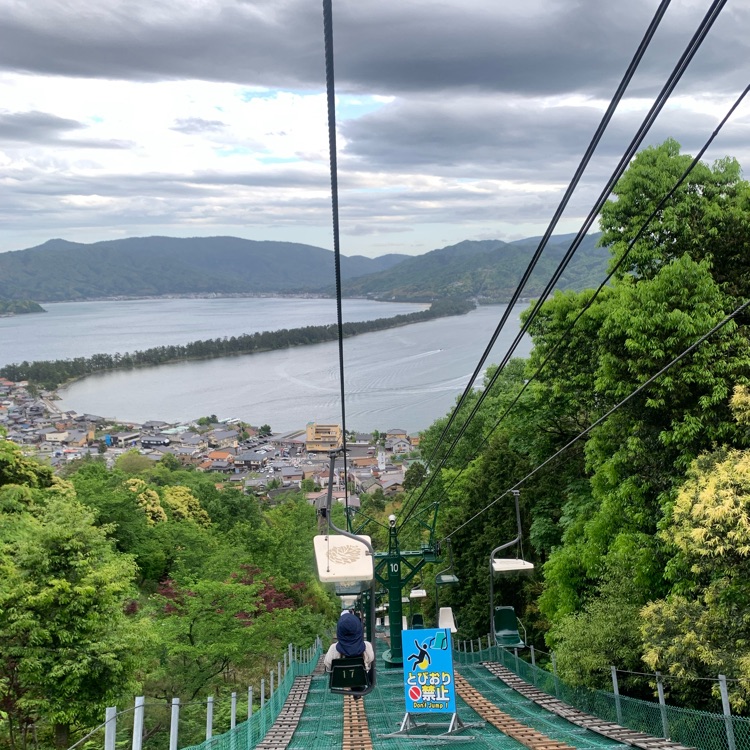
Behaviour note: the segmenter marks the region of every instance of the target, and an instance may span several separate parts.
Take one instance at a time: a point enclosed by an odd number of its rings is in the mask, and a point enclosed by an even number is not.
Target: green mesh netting
[[[453,652],[456,669],[486,698],[507,714],[551,738],[583,750],[614,747],[619,743],[577,726],[544,710],[506,685],[478,664],[482,661],[497,661],[529,683],[586,713],[656,737],[668,735],[671,740],[699,750],[728,750],[727,720],[722,715],[677,708],[620,696],[619,715],[615,697],[611,692],[569,687],[546,670],[533,666],[506,649],[492,648],[473,653]],[[290,750],[325,750],[342,747],[343,696],[328,691],[328,676],[313,676],[305,707],[296,731],[289,746]],[[407,738],[384,738],[377,736],[397,731],[405,712],[402,671],[386,669],[379,659],[377,688],[363,700],[375,750],[412,750],[416,747],[434,744],[441,740],[411,740]],[[318,650],[309,662],[293,664],[277,690],[261,711],[256,709],[251,720],[237,725],[235,729],[183,750],[253,750],[276,720],[297,675],[310,675],[321,654]],[[472,738],[459,744],[467,749],[519,750],[521,745],[490,725],[465,732]],[[747,750],[750,746],[750,719],[733,717],[730,721],[736,750]],[[465,722],[479,721],[480,717],[459,698],[457,702],[459,717]],[[448,721],[448,714],[423,717],[427,722]],[[445,728],[415,730],[419,734],[439,734]]]
[[[745,750],[750,747],[750,719],[741,717],[727,718],[720,714],[684,709],[621,696],[619,700],[620,706],[618,711],[616,695],[609,692],[567,685],[548,671],[532,665],[506,649],[492,647],[473,653],[453,653],[456,664],[475,664],[481,661],[496,661],[517,674],[522,679],[543,691],[584,712],[605,720],[614,722],[630,729],[657,737],[666,737],[683,745],[701,750],[729,750],[727,724],[731,724],[736,750]]]
[[[311,674],[323,652],[318,647],[309,661],[303,662],[292,661],[287,673],[270,698],[265,703],[262,709],[254,711],[251,719],[237,724],[235,728],[229,731],[198,744],[183,748],[183,750],[251,750],[262,740],[266,733],[274,724],[287,698],[296,677]]]

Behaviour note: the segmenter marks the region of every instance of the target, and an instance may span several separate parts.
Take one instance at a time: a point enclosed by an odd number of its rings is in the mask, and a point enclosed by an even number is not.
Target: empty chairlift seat
[[[424,620],[423,615],[419,613],[415,613],[412,617],[412,629],[424,629]]]
[[[442,629],[449,629],[451,633],[456,633],[457,629],[451,607],[440,607],[439,612],[438,627]]]
[[[514,608],[511,606],[496,606],[494,610],[494,633],[497,646],[509,648],[523,648],[525,645],[519,634],[518,627],[518,621],[516,617]]]

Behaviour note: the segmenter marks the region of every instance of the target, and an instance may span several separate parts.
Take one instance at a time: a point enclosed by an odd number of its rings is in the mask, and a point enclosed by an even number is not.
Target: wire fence
[[[469,648],[465,644],[453,653],[457,664],[473,664],[483,661],[496,661],[528,683],[581,711],[638,732],[667,739],[698,750],[747,750],[750,746],[750,719],[723,714],[681,708],[624,696],[611,692],[567,685],[553,672],[530,663],[521,658],[517,651],[494,646]]]
[[[261,741],[278,717],[296,677],[311,674],[322,653],[322,644],[319,639],[310,647],[299,651],[290,645],[275,669],[270,670],[259,686],[249,687],[246,694],[232,693],[224,699],[216,700],[211,695],[204,700],[182,703],[179,698],[173,698],[171,702],[148,700],[144,697],[136,697],[134,707],[118,711],[115,707],[107,708],[104,722],[67,750],[116,750],[179,750],[251,750]]]

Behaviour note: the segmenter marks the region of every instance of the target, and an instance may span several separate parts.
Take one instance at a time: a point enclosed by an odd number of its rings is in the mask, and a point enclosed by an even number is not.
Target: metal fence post
[[[252,686],[248,686],[248,708],[247,715],[248,733],[247,731],[248,739],[248,750],[253,747],[252,736],[253,735],[252,728],[253,704],[253,690]]]
[[[140,696],[135,698],[133,725],[132,750],[141,750],[142,746],[143,736],[145,702],[145,696]]]
[[[520,668],[519,661],[518,648],[514,648],[514,650],[515,670],[516,674],[520,676]]]
[[[214,700],[213,696],[208,696],[207,699],[206,724],[206,740],[212,739],[213,721],[213,716]]]
[[[279,662],[277,662],[277,672],[278,676],[277,683],[277,689],[280,688],[282,680],[282,664],[279,660]]]
[[[536,670],[535,653],[535,649],[533,645],[530,645],[530,655],[532,668],[531,672],[532,676],[532,683],[535,687],[537,680]]]
[[[263,736],[265,733],[265,713],[264,709],[265,701],[265,678],[261,679],[260,694],[261,733],[260,736]]]
[[[726,675],[720,674],[718,676],[721,695],[728,746],[729,750],[736,750],[736,747],[734,731],[726,679]]]
[[[474,644],[473,639],[470,640],[471,648],[471,654],[474,654]]]
[[[106,707],[105,712],[105,719],[106,723],[105,730],[105,750],[115,750],[116,738],[116,725],[117,707]]]
[[[669,739],[669,725],[666,707],[661,673],[657,671],[656,675],[658,696],[659,700],[662,724],[663,732],[663,736],[665,739]]]
[[[233,729],[236,727],[237,705],[237,693],[232,691],[231,696],[231,705],[230,728]]]
[[[620,726],[623,724],[621,702],[616,667],[611,664],[611,673],[613,689],[613,693],[615,698],[615,703],[617,722]]]
[[[178,734],[180,705],[180,699],[176,697],[172,699],[171,708],[170,733],[169,744],[169,750],[178,750]]]
[[[555,696],[559,698],[559,691],[557,669],[556,656],[554,652],[551,652],[551,657],[553,669],[554,686],[555,692]]]

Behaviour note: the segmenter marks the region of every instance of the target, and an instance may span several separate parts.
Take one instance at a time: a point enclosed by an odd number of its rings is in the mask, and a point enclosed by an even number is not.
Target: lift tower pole
[[[388,591],[390,648],[384,652],[385,666],[391,668],[401,668],[403,664],[403,653],[401,636],[403,611],[402,600],[402,589],[409,584],[426,563],[431,563],[439,559],[434,538],[438,504],[434,503],[415,516],[416,523],[425,533],[427,537],[419,550],[401,550],[399,542],[397,520],[395,514],[388,517],[388,552],[375,553],[375,578]]]

